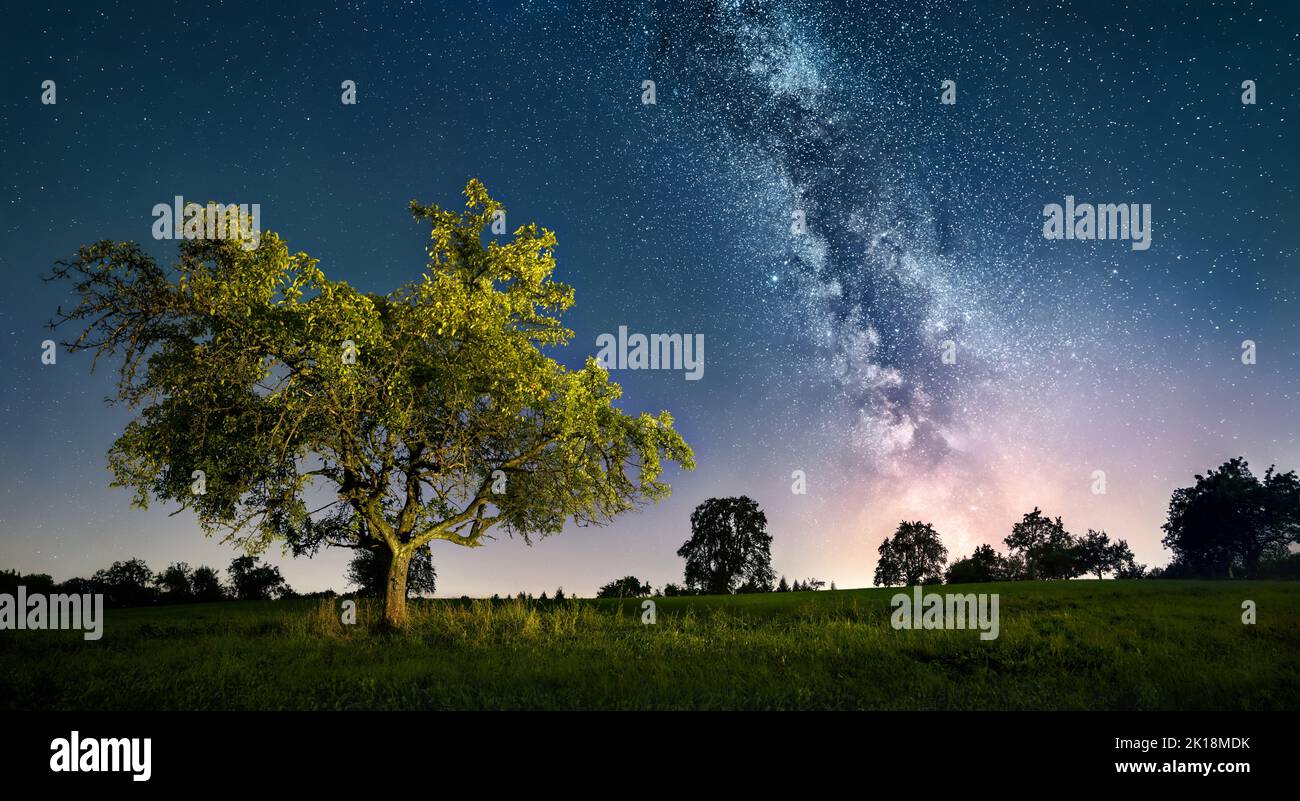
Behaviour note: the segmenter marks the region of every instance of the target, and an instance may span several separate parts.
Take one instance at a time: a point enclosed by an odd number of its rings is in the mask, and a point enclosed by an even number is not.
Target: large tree
[[[1215,577],[1254,576],[1264,555],[1300,540],[1300,480],[1293,471],[1280,473],[1270,466],[1262,478],[1255,476],[1244,458],[1234,458],[1204,475],[1196,475],[1194,486],[1175,490],[1170,500],[1163,543],[1175,553],[1175,562],[1189,574]]]
[[[276,566],[259,564],[259,557],[247,555],[233,559],[228,569],[233,595],[237,600],[264,600],[292,595],[292,590]]]
[[[1112,542],[1106,532],[1091,529],[1077,542],[1077,555],[1080,574],[1094,574],[1098,579],[1102,579],[1105,572],[1114,572],[1117,578],[1129,577],[1139,572],[1134,555],[1125,540],[1119,540]]]
[[[708,499],[694,510],[691,516],[691,537],[676,553],[686,560],[685,582],[690,591],[714,594],[730,594],[743,585],[751,591],[770,591],[775,578],[771,565],[770,547],[772,538],[767,531],[766,515],[755,501],[745,496]]]
[[[166,603],[184,603],[193,599],[193,581],[192,572],[188,564],[184,562],[177,562],[170,565],[156,576],[154,582],[160,594],[160,600]]]
[[[948,553],[937,532],[931,524],[918,521],[901,521],[892,538],[887,537],[878,548],[879,557],[873,583],[878,586],[914,586],[924,584],[942,583]]]
[[[216,570],[208,566],[200,566],[194,570],[191,576],[191,583],[194,599],[198,601],[219,601],[225,597],[225,591],[221,584]]]
[[[95,587],[94,592],[103,593],[106,597],[106,604],[115,607],[128,607],[152,604],[157,600],[158,592],[154,585],[154,574],[143,559],[135,558],[129,560],[115,561],[111,566],[96,571],[89,582]]]
[[[298,555],[329,545],[377,550],[388,560],[384,624],[405,623],[407,569],[415,551],[436,538],[474,548],[496,527],[524,538],[558,533],[568,520],[595,525],[671,491],[661,477],[665,459],[692,469],[694,457],[666,412],[629,417],[614,405],[622,392],[593,358],[572,371],[543,353],[573,337],[558,318],[573,303],[573,289],[553,281],[555,235],[533,224],[518,227],[508,241],[485,240],[486,230],[505,210],[473,179],[461,213],[411,202],[413,217],[432,226],[427,265],[417,279],[386,294],[371,294],[325,276],[315,260],[266,231],[252,250],[237,238],[185,240],[174,268],[163,269],[135,243],[104,241],[81,248],[74,259],[57,264],[52,277],[70,282],[78,300],[70,311],[60,310],[52,325],[74,325],[81,331],[65,346],[120,358],[116,399],[140,411],[109,451],[115,485],[134,488],[136,504],[167,500],[194,511],[204,531],[238,541],[252,554],[281,539]],[[247,231],[248,220],[231,219],[227,228]]]

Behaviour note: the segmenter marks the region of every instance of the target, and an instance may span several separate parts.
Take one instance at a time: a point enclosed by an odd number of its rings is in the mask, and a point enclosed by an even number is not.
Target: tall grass
[[[1001,634],[996,641],[981,641],[975,631],[895,631],[890,625],[889,589],[748,596],[657,599],[656,625],[643,625],[639,601],[412,601],[410,626],[397,633],[379,631],[380,603],[361,599],[353,626],[341,622],[341,600],[220,604],[110,611],[101,642],[85,642],[77,632],[0,632],[0,708],[93,709],[328,709],[663,708],[1000,709],[1300,709],[1300,584],[1279,582],[1075,582],[988,585],[961,590],[1001,593]],[[1259,604],[1259,623],[1242,625],[1239,606],[1245,597]]]

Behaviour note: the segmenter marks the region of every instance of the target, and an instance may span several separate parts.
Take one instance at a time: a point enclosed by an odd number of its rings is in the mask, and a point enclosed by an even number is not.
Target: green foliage
[[[235,239],[184,240],[176,266],[166,271],[134,243],[106,241],[87,246],[55,268],[52,278],[70,283],[77,304],[51,323],[80,329],[68,348],[120,359],[115,400],[139,411],[108,454],[114,485],[133,488],[138,506],[160,499],[193,510],[205,532],[235,540],[256,554],[278,539],[299,554],[327,545],[378,548],[395,555],[394,567],[434,538],[476,547],[494,526],[527,539],[560,532],[567,520],[594,525],[671,493],[662,475],[666,460],[693,469],[693,455],[666,412],[629,417],[614,405],[622,392],[593,358],[573,371],[544,354],[573,337],[558,318],[573,302],[573,289],[553,281],[555,235],[533,224],[519,227],[508,241],[483,240],[499,205],[475,179],[466,186],[463,212],[411,202],[412,215],[432,228],[427,263],[419,278],[386,294],[366,293],[326,276],[314,259],[267,231],[251,252]],[[323,481],[327,505],[312,509],[307,497]],[[206,492],[192,491],[197,470],[206,476]]]

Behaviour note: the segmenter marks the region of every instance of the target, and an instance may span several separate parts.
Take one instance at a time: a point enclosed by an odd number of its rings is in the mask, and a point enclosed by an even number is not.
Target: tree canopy
[[[1074,578],[1083,571],[1077,541],[1064,527],[1060,517],[1050,518],[1036,507],[1013,526],[1012,532],[1005,540],[1010,558],[1020,560],[1019,569],[1023,571],[1025,578],[1045,580]]]
[[[632,598],[649,596],[652,588],[648,582],[642,582],[634,576],[630,575],[610,582],[602,586],[597,593],[597,598]]]
[[[265,600],[293,594],[291,589],[276,566],[260,564],[257,556],[244,555],[233,559],[228,570],[231,582],[232,593],[237,600]]]
[[[686,560],[685,583],[690,591],[714,594],[729,594],[742,587],[749,592],[770,591],[775,578],[771,565],[771,536],[767,531],[767,516],[752,498],[740,497],[712,498],[699,505],[691,515],[691,538],[683,544],[677,553]]]
[[[1213,577],[1256,576],[1263,557],[1284,553],[1288,544],[1300,542],[1300,481],[1293,470],[1283,473],[1270,466],[1261,478],[1254,475],[1245,459],[1233,458],[1214,470],[1195,476],[1195,485],[1175,490],[1170,500],[1163,544],[1174,552],[1177,568],[1186,574]]]
[[[919,521],[901,521],[892,539],[887,537],[878,548],[879,558],[873,582],[878,586],[914,586],[924,584],[942,583],[944,567],[947,559],[947,551],[933,525]]]
[[[975,548],[971,556],[951,562],[945,573],[946,582],[950,584],[973,583],[983,583],[1008,580],[1014,578],[1011,567],[1003,557],[995,551],[991,545],[984,544]]]
[[[328,545],[375,549],[390,561],[384,621],[397,626],[404,622],[407,566],[416,549],[436,539],[477,547],[494,527],[526,539],[560,532],[568,520],[594,525],[671,493],[662,476],[665,460],[693,469],[693,456],[667,412],[629,416],[614,405],[622,392],[592,357],[579,369],[568,369],[543,352],[573,337],[558,318],[573,302],[573,289],[552,280],[556,236],[535,224],[518,227],[508,241],[485,240],[485,229],[505,210],[473,179],[462,212],[411,202],[412,216],[431,227],[427,263],[417,279],[381,295],[327,277],[315,258],[289,248],[277,234],[263,231],[256,249],[246,250],[238,238],[183,240],[177,264],[166,270],[133,242],[104,241],[82,247],[73,259],[58,263],[51,278],[70,282],[77,303],[51,322],[80,329],[65,346],[119,359],[115,400],[139,412],[109,450],[113,484],[134,489],[137,505],[167,501],[194,512],[205,532],[236,541],[255,554],[277,539],[298,555]],[[248,221],[231,219],[228,228],[241,231]]]

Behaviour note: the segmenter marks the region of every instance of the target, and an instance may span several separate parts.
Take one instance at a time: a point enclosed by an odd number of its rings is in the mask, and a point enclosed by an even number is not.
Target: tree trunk
[[[407,594],[408,571],[412,555],[410,551],[391,554],[385,590],[384,610],[382,620],[382,627],[388,629],[400,629],[408,623]]]

